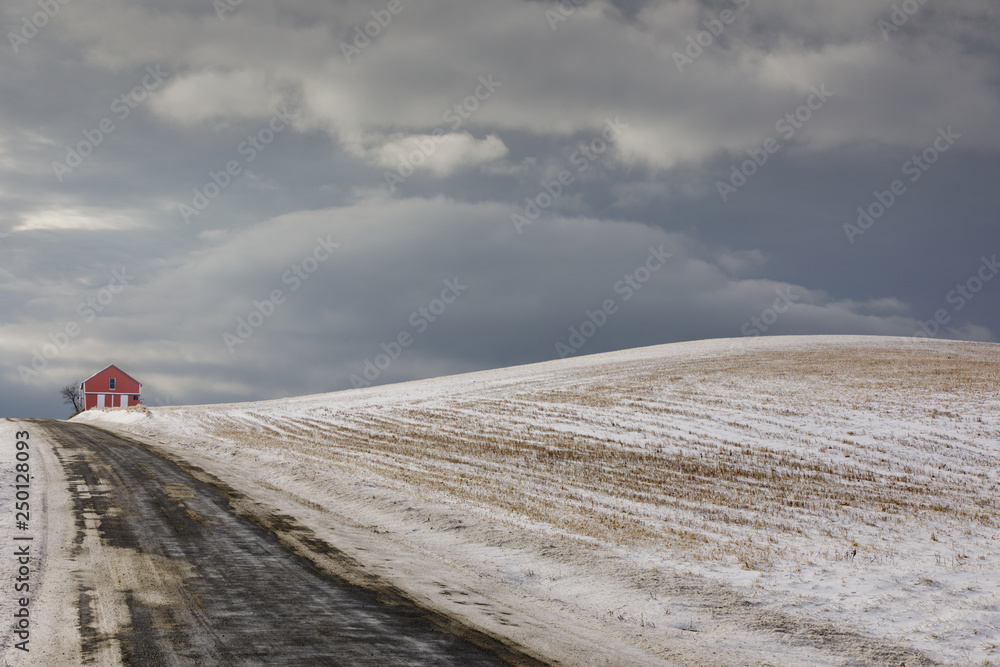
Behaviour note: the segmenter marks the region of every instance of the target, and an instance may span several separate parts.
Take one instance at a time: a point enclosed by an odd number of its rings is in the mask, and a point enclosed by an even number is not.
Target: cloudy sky
[[[149,405],[242,401],[322,392],[683,340],[808,333],[903,335],[997,341],[1000,255],[1000,6],[994,1],[841,0],[713,0],[467,1],[9,0],[4,3],[0,91],[0,415],[65,417],[57,389],[115,362],[142,381]]]

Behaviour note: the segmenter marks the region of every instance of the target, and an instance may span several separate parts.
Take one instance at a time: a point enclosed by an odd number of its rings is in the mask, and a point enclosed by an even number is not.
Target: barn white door
[[[101,408],[105,407],[105,395],[103,394],[98,394],[97,397],[97,408]]]

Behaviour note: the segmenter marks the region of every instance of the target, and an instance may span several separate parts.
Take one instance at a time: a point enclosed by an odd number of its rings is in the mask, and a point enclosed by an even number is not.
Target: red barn
[[[107,407],[126,407],[140,404],[141,383],[125,373],[115,366],[111,365],[83,382],[81,386],[81,393],[84,404],[84,410]]]

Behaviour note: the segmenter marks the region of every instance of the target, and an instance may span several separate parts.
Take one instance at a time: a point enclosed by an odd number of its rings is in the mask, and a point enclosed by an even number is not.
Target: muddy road
[[[35,421],[44,430],[67,479],[75,519],[72,552],[84,664],[173,665],[543,665],[501,640],[464,626],[436,612],[420,608],[286,516],[275,515],[195,467],[168,458],[145,445],[90,426],[56,421]]]

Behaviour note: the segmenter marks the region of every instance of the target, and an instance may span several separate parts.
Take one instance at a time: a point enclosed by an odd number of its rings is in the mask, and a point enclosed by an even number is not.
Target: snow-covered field
[[[949,664],[1000,665],[1000,345],[896,338],[824,336],[721,340],[681,343],[417,382],[266,402],[229,405],[92,411],[76,419],[136,434],[202,464],[228,482],[289,499],[289,510],[317,530],[348,517],[375,537],[357,558],[373,557],[379,542],[449,569],[467,590],[590,637],[605,637],[661,658],[696,664],[858,664],[903,656],[905,664],[920,664],[906,649]],[[398,581],[420,598],[419,583]],[[521,629],[525,643],[538,642]]]

